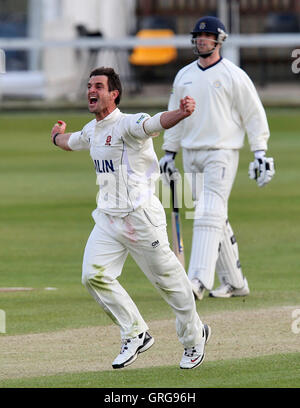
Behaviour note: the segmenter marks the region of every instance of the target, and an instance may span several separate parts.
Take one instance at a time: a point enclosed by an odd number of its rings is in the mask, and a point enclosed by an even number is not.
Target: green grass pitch
[[[0,292],[0,308],[6,312],[6,333],[0,337],[37,333],[53,332],[61,330],[110,325],[111,322],[81,284],[81,265],[84,246],[93,225],[91,213],[95,207],[97,187],[93,164],[87,152],[64,152],[50,144],[50,128],[60,118],[68,123],[67,131],[79,130],[92,118],[89,114],[55,113],[22,114],[1,114],[0,184],[1,188],[0,213],[0,287],[31,287],[36,289],[30,292]],[[239,245],[241,264],[250,284],[251,292],[250,297],[223,300],[206,298],[197,304],[198,314],[265,309],[273,307],[300,306],[300,277],[299,273],[300,233],[300,110],[272,109],[267,111],[271,133],[268,155],[275,157],[276,175],[269,185],[261,189],[248,178],[247,169],[253,156],[246,143],[240,154],[240,165],[229,203],[229,217]],[[197,373],[201,373],[201,380],[192,372],[177,369],[181,355],[173,366],[152,367],[117,371],[69,373],[39,377],[0,380],[0,387],[125,387],[288,387],[300,387],[299,353],[286,352],[275,354],[271,355],[205,362]],[[146,321],[174,318],[173,314],[129,256],[120,280],[136,302]],[[186,261],[188,261],[191,247],[192,221],[182,219]],[[162,137],[153,140],[158,157],[162,155]],[[175,161],[182,170],[180,154]],[[291,333],[291,337],[296,335],[300,346],[300,334]],[[166,209],[168,221],[171,210]],[[58,290],[44,290],[52,286]]]

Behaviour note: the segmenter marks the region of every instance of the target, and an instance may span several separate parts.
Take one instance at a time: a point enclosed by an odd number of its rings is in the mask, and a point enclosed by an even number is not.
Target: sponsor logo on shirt
[[[147,116],[144,114],[142,114],[139,119],[138,119],[136,123],[138,124]]]
[[[97,173],[106,173],[115,172],[114,166],[112,160],[94,160],[94,166]]]

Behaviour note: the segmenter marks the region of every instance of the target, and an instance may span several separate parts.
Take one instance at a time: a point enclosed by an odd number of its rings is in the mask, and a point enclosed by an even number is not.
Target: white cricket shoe
[[[201,344],[198,344],[193,347],[189,348],[185,348],[184,351],[180,364],[180,368],[183,369],[192,369],[200,365],[203,361],[205,356],[205,352],[204,351],[206,343],[209,341],[211,333],[211,327],[206,324],[204,324],[202,331],[202,340]]]
[[[227,283],[222,285],[216,289],[210,292],[209,295],[210,297],[221,298],[228,298],[238,296],[245,296],[249,295],[250,291],[247,280],[248,279],[244,278],[244,287],[240,289],[235,288],[231,286],[231,285]]]
[[[198,278],[193,278],[191,281],[192,290],[194,295],[195,299],[202,300],[204,295],[205,289],[205,288],[201,282]]]
[[[133,363],[137,358],[138,354],[143,352],[149,349],[154,343],[154,339],[148,332],[144,332],[133,338],[125,339],[122,343],[120,354],[116,357],[112,364],[113,369],[123,368]]]

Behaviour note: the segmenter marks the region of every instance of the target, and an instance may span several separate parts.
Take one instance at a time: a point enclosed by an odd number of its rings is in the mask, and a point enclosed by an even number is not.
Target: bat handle
[[[179,212],[177,200],[177,196],[176,181],[172,180],[170,180],[171,197],[172,201],[172,207],[173,211],[177,213]]]

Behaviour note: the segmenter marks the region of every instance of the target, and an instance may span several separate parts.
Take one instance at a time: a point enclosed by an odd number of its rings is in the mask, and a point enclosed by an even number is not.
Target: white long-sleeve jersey
[[[144,130],[144,122],[151,117],[147,113],[129,114],[123,114],[117,107],[112,113],[100,121],[93,120],[86,124],[82,130],[71,134],[67,145],[73,150],[89,150],[96,172],[99,191],[97,198],[97,208],[100,212],[123,217],[139,207],[155,203],[155,181],[159,176],[159,164],[153,146],[152,137]]]
[[[163,149],[176,152],[182,147],[186,149],[239,149],[244,145],[245,132],[247,135],[251,151],[262,150],[267,150],[267,141],[270,135],[266,114],[256,90],[251,80],[244,71],[225,58],[221,58],[217,63],[207,68],[201,68],[196,60],[179,71],[175,78],[169,102],[169,110],[177,109],[180,99],[187,95],[192,96],[196,102],[196,109],[192,115],[172,128],[165,131]]]

